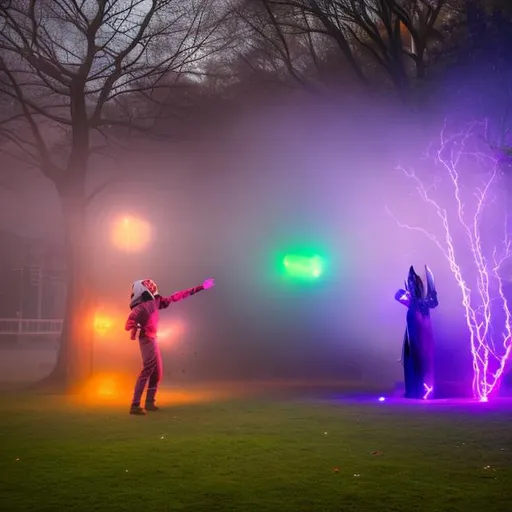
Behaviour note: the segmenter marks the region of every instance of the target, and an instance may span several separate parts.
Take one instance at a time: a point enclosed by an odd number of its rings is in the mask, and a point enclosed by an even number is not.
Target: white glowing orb
[[[150,224],[142,219],[130,216],[126,216],[116,220],[113,225],[112,234],[112,241],[115,247],[125,252],[140,252],[147,248],[151,241],[152,236]]]

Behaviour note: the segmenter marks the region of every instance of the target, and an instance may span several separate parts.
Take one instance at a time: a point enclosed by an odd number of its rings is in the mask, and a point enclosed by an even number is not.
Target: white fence
[[[0,335],[60,335],[62,331],[63,320],[59,319],[27,319],[16,318],[12,319],[0,319]]]

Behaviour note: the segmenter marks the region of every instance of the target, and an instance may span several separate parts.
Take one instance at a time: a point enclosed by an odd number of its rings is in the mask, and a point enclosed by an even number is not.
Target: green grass
[[[241,401],[171,408],[146,417],[129,417],[124,408],[94,410],[76,406],[66,406],[48,398],[10,397],[0,407],[0,509],[10,512],[66,511],[153,512],[175,511],[198,512],[278,512],[372,512],[401,511],[456,512],[510,511],[512,492],[512,433],[509,412],[444,411],[419,405],[407,408],[385,404],[361,404],[263,400]]]

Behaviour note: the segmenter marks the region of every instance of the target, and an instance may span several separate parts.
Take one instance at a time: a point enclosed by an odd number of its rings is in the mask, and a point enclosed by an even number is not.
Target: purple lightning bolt
[[[404,175],[415,183],[419,196],[435,212],[443,227],[444,241],[423,228],[402,223],[386,208],[400,227],[420,232],[434,242],[448,261],[461,293],[473,362],[473,391],[475,398],[485,402],[498,388],[512,349],[512,315],[505,295],[501,269],[504,262],[512,256],[512,243],[508,234],[506,221],[502,239],[499,244],[495,244],[491,253],[485,250],[483,240],[493,227],[488,218],[484,221],[484,214],[488,215],[499,187],[499,162],[490,152],[471,149],[478,146],[478,130],[483,124],[474,123],[466,130],[451,136],[446,136],[446,126],[441,133],[439,147],[432,156],[435,164],[447,178],[453,201],[448,207],[444,207],[434,197],[436,186],[427,187],[414,171],[399,166]],[[468,271],[462,269],[460,252],[469,250],[476,280],[476,287],[471,288],[466,278]],[[503,316],[501,330],[494,329],[498,319],[494,314],[497,300],[500,304]],[[464,182],[475,176],[475,165],[479,168],[478,176],[481,185],[473,187]],[[473,193],[470,201],[463,199],[463,190],[470,187]],[[501,343],[495,340],[497,330],[501,333]],[[455,238],[455,232],[462,232],[463,236]],[[426,387],[426,396],[432,391]]]

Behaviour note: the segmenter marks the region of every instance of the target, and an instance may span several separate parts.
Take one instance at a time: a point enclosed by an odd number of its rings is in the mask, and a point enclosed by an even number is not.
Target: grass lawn
[[[109,511],[264,512],[388,512],[512,511],[512,409],[504,410],[485,403],[458,407],[370,403],[330,402],[255,398],[204,404],[180,405],[143,417],[128,417],[126,407],[98,408],[66,404],[56,398],[42,397],[4,397],[0,406],[0,509],[9,512]]]

